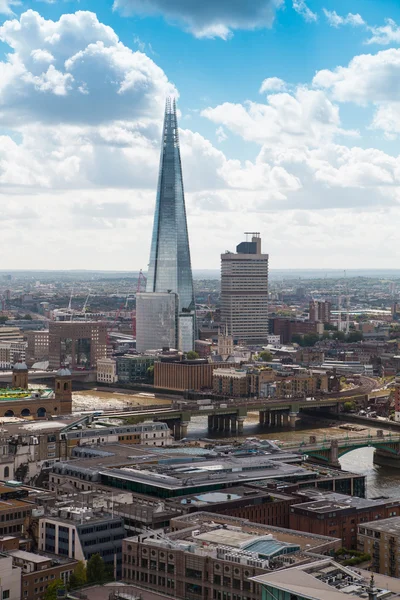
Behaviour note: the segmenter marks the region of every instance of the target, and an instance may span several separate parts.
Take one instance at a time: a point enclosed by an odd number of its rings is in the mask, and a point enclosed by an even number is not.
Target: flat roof
[[[359,527],[371,529],[378,531],[389,533],[396,535],[400,535],[400,517],[393,517],[389,518],[383,519],[376,521],[372,521],[359,524]]]
[[[53,560],[49,557],[43,556],[22,550],[12,550],[8,553],[15,557],[23,560],[28,562],[41,563],[47,562]]]

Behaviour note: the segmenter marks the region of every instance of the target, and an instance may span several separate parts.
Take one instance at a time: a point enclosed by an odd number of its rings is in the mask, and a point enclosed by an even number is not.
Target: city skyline
[[[180,9],[176,0],[79,0],[43,2],[3,0],[0,4],[0,65],[3,75],[0,86],[1,158],[0,178],[3,263],[12,268],[146,270],[157,180],[158,148],[164,102],[168,95],[179,98],[181,151],[185,166],[185,186],[193,268],[218,269],[219,253],[232,248],[244,230],[260,230],[275,268],[362,268],[396,268],[399,256],[396,223],[399,217],[399,113],[397,95],[400,7],[392,0],[375,3],[359,0],[346,3],[341,0],[256,0],[251,3],[205,2]]]

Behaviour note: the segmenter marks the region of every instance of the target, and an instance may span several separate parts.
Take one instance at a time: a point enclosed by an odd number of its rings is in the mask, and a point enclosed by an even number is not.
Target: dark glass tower
[[[173,293],[177,295],[178,306],[177,345],[181,350],[186,351],[193,348],[195,327],[195,305],[192,274],[185,205],[183,181],[175,100],[167,99],[166,104],[163,132],[159,176],[155,213],[146,290],[146,296],[150,293]]]

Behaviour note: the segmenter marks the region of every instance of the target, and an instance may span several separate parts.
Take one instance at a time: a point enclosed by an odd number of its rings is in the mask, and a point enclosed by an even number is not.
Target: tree
[[[65,587],[63,581],[60,579],[58,579],[48,585],[46,592],[44,596],[44,600],[57,600],[58,592],[58,590],[64,589]]]
[[[351,401],[348,401],[343,404],[343,411],[347,413],[352,411],[356,409],[356,405],[355,402]]]
[[[324,323],[324,330],[327,331],[336,331],[337,329],[337,327],[330,323]]]
[[[23,317],[24,320],[32,320],[32,316],[29,314],[25,314]]]
[[[10,319],[7,316],[0,316],[0,324],[4,324]]]
[[[317,341],[318,343],[319,339],[319,335],[315,333],[308,333],[310,334],[305,334],[303,337],[303,345],[307,347],[314,346]]]
[[[268,362],[272,361],[273,357],[271,353],[268,351],[263,351],[259,353],[259,357],[262,361],[267,362]]]
[[[186,354],[188,360],[194,360],[199,358],[199,354],[197,352],[193,351],[191,351],[187,352],[187,356]]]
[[[86,569],[87,575],[87,583],[103,583],[106,578],[106,571],[104,561],[100,554],[95,554],[88,560]]]
[[[343,341],[345,340],[345,333],[342,331],[335,331],[332,335],[332,337],[334,340]]]
[[[79,561],[75,569],[71,575],[70,580],[70,587],[73,589],[81,587],[86,584],[87,580],[87,572],[85,563],[83,561]]]
[[[151,365],[147,370],[147,378],[149,382],[153,383],[154,381],[154,365]]]
[[[352,343],[357,342],[363,340],[363,333],[360,331],[352,331],[347,335],[346,340],[347,342]]]

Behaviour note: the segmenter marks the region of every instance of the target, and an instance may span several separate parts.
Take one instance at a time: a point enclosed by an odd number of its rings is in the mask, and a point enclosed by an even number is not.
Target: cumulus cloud
[[[339,134],[355,134],[350,131],[344,131],[340,126],[339,109],[327,97],[321,90],[312,90],[302,87],[298,87],[294,94],[284,93],[271,94],[267,98],[267,104],[262,104],[248,101],[244,104],[233,104],[227,102],[214,108],[208,108],[202,111],[203,116],[249,141],[273,144],[286,147],[307,145],[315,146],[326,142]]]
[[[372,102],[398,101],[400,89],[400,49],[394,49],[382,50],[376,54],[365,54],[354,57],[346,67],[340,66],[333,70],[322,70],[317,73],[313,80],[314,85],[321,88],[329,89],[335,99],[344,102],[354,102],[361,105],[365,105]]]
[[[345,25],[349,25],[355,27],[362,26],[366,26],[366,23],[360,14],[349,13],[345,16],[338,15],[335,11],[330,11],[324,8],[323,11],[328,22],[332,27],[337,27]]]
[[[165,97],[170,94],[177,96],[177,92],[164,73],[150,58],[141,52],[135,52],[121,43],[113,30],[99,22],[94,13],[82,11],[62,15],[58,21],[46,20],[33,10],[27,10],[20,18],[5,22],[0,28],[0,39],[14,50],[8,56],[6,61],[0,63],[0,122],[11,124],[21,124],[32,120],[48,123],[68,122],[72,123],[97,124],[120,120],[152,119],[161,117]]]
[[[318,18],[317,14],[312,11],[311,10],[307,5],[305,1],[306,0],[293,0],[293,9],[299,14],[303,17],[306,22],[314,22],[318,20]]]
[[[271,77],[265,79],[262,83],[259,92],[260,94],[264,93],[275,92],[286,91],[287,85],[285,81],[277,77]]]
[[[200,2],[189,2],[185,0],[114,0],[114,9],[118,10],[125,14],[154,15],[162,15],[168,20],[179,24],[199,38],[203,37],[228,39],[234,30],[242,29],[249,30],[271,27],[276,11],[282,4],[284,0],[253,0],[246,2],[227,0],[204,0]],[[302,4],[301,0],[296,1]]]

